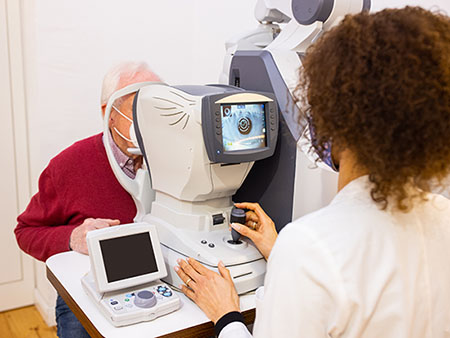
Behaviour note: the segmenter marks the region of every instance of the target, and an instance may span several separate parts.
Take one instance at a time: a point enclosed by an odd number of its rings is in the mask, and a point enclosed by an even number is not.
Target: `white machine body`
[[[220,95],[211,103],[219,105],[275,104],[272,98],[258,93],[242,91],[232,87],[202,86],[172,87],[163,84],[150,86],[140,89],[135,105],[135,117],[140,130],[141,140],[151,174],[155,198],[151,208],[151,213],[145,216],[141,221],[156,225],[160,237],[168,273],[164,280],[177,287],[182,282],[173,270],[178,258],[194,257],[214,271],[221,260],[230,270],[239,294],[253,290],[263,283],[266,261],[250,240],[244,240],[237,244],[230,243],[229,219],[231,209],[233,205],[231,197],[241,185],[253,164],[251,160],[238,161],[230,160],[234,163],[219,163],[211,160],[207,150],[205,128],[223,132],[220,123],[222,112],[211,111],[206,114],[213,114],[213,122],[219,125],[205,125],[205,96]],[[228,152],[219,147],[215,152],[228,156],[239,154],[257,152],[265,147],[259,147],[255,149]],[[267,129],[269,129],[270,114],[267,106]],[[259,125],[257,119],[252,116],[253,126]],[[267,149],[272,139],[267,136]]]

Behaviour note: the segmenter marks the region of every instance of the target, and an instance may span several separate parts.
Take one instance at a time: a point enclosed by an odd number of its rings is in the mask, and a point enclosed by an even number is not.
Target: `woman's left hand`
[[[175,266],[175,270],[179,276],[186,285],[181,286],[182,292],[199,306],[209,319],[215,323],[224,315],[233,311],[240,311],[239,303],[239,299],[230,274],[229,270],[224,266],[222,262],[219,262],[218,267],[220,274],[210,270],[205,267],[193,258],[188,258],[187,261],[179,259],[178,262],[179,266]]]

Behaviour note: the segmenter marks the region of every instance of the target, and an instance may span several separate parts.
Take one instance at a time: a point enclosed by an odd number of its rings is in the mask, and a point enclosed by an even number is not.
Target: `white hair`
[[[151,71],[146,62],[121,62],[109,70],[104,77],[102,86],[101,99],[101,106],[106,105],[109,99],[114,92],[131,84],[134,83],[146,81],[161,81],[157,75]]]

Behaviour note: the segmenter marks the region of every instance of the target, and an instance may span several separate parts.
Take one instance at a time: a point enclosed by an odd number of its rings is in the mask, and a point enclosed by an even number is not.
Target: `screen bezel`
[[[164,261],[158,235],[155,226],[147,223],[136,223],[132,224],[128,224],[102,229],[91,231],[87,233],[87,241],[91,265],[91,269],[99,292],[106,292],[113,291],[135,286],[141,284],[150,282],[167,276],[167,272]],[[157,267],[157,271],[112,282],[108,282],[107,276],[100,244],[100,241],[138,234],[147,232],[149,235],[154,254]]]

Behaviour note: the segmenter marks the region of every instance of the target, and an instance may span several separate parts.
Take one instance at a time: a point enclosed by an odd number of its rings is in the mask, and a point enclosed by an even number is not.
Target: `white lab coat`
[[[364,176],[351,182],[337,194],[330,205],[291,223],[282,230],[270,255],[265,282],[265,294],[263,299],[257,303],[254,337],[304,337],[433,338],[450,337],[450,200],[438,195],[429,195],[429,201],[418,205],[408,213],[381,211],[371,199],[368,177]],[[219,338],[251,337],[243,324],[235,322],[224,327]]]

